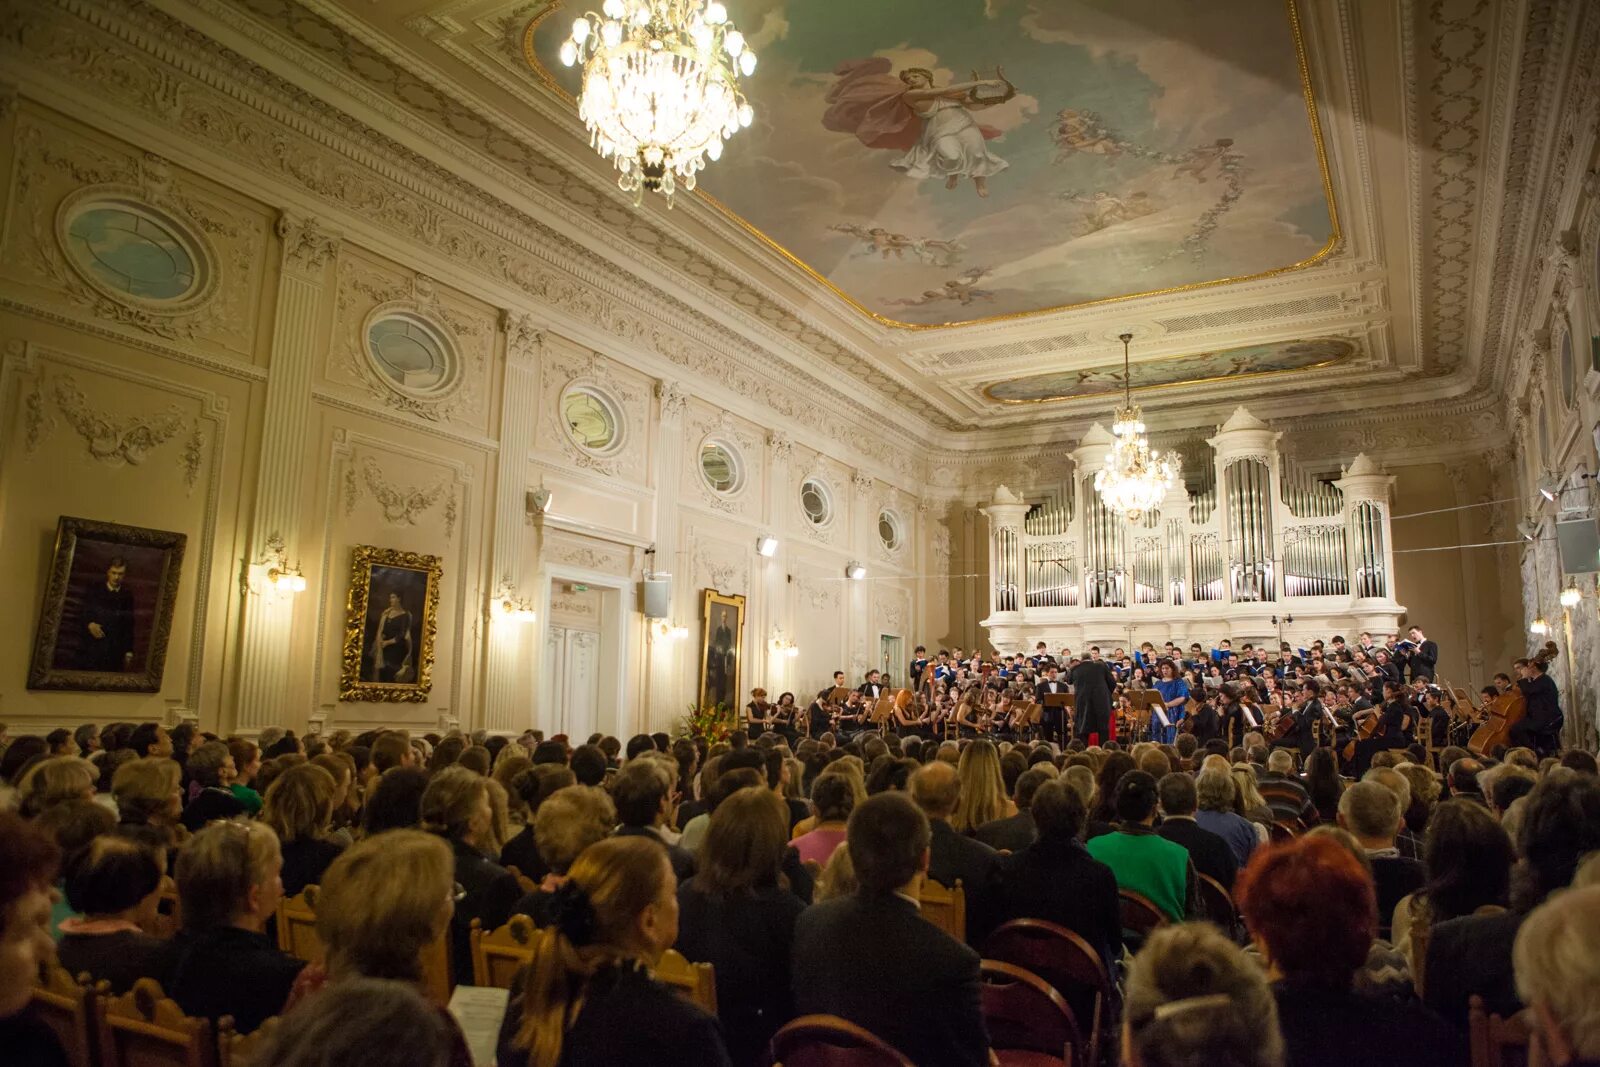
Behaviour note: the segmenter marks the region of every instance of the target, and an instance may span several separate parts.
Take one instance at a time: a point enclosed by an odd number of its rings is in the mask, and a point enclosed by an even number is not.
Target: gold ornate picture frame
[[[27,686],[31,689],[103,692],[160,692],[186,540],[186,534],[64,516],[58,522],[51,566],[42,598]]]
[[[742,595],[724,595],[710,588],[703,590],[702,609],[702,648],[699,693],[699,706],[704,707],[718,705],[731,710],[740,706],[742,690],[742,637],[745,613],[746,597]]]
[[[353,549],[339,700],[363,702],[426,702],[431,690],[442,563],[438,556],[358,545]]]

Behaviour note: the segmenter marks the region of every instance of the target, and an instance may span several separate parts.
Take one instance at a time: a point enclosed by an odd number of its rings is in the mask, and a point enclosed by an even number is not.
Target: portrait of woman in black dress
[[[414,644],[412,632],[415,616],[404,607],[400,592],[390,591],[384,609],[378,616],[373,631],[370,658],[372,665],[372,681],[391,683],[404,683],[416,680],[413,660]]]
[[[424,701],[431,687],[434,642],[442,567],[436,556],[358,545],[354,553],[351,588],[347,605],[347,620],[340,700]]]

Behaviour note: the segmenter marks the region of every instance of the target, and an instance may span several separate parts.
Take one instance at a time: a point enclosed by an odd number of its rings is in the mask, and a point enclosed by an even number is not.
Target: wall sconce
[[[537,622],[537,614],[530,599],[518,596],[509,577],[503,578],[489,599],[490,614],[502,621],[522,625]]]
[[[1533,620],[1529,627],[1530,632],[1535,635],[1540,637],[1547,636],[1550,632],[1550,627],[1548,621],[1541,615]]]
[[[274,535],[267,540],[265,553],[262,558],[246,565],[242,581],[243,588],[247,594],[260,595],[272,594],[279,597],[291,596],[306,590],[307,581],[298,565],[291,565],[288,560],[285,545],[281,537]]]
[[[761,534],[756,540],[756,550],[760,556],[770,558],[775,554],[779,543],[777,538],[770,534]]]
[[[650,626],[651,632],[659,639],[675,641],[685,640],[690,636],[688,627],[680,625],[674,625],[664,619],[652,621]]]
[[[527,492],[526,504],[529,514],[538,515],[546,514],[553,505],[553,491],[542,486]]]
[[[1534,520],[1526,519],[1519,522],[1517,529],[1519,533],[1525,541],[1532,542],[1537,541],[1540,530],[1540,523]]]
[[[793,641],[786,638],[782,630],[775,629],[769,639],[768,646],[772,654],[793,658],[799,656],[799,648]]]
[[[1582,601],[1582,593],[1573,580],[1569,579],[1569,584],[1559,593],[1559,601],[1564,608],[1574,608]]]
[[[848,579],[854,581],[863,580],[866,576],[867,571],[865,565],[858,561],[850,561],[845,568],[845,574]]]

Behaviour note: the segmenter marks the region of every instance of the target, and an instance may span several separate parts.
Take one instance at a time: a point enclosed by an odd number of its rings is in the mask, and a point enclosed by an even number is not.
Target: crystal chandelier
[[[620,171],[618,185],[639,203],[645,190],[662,192],[670,206],[677,187],[693,190],[706,158],[719,159],[723,140],[752,123],[754,113],[737,85],[738,77],[753,73],[757,60],[719,0],[605,0],[601,14],[589,13],[575,19],[570,37],[560,46],[560,59],[566,66],[582,65],[579,113],[591,135],[591,145]]]
[[[1130,332],[1119,336],[1124,346],[1124,404],[1116,410],[1112,430],[1114,443],[1107,453],[1104,465],[1096,474],[1095,488],[1107,508],[1124,516],[1127,521],[1136,522],[1148,511],[1155,508],[1178,479],[1181,465],[1177,457],[1152,450],[1146,437],[1141,409],[1131,401],[1131,381],[1129,357]]]

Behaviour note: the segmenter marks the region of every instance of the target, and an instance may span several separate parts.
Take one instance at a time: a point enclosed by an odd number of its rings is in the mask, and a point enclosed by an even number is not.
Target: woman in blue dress
[[[1157,667],[1157,678],[1153,686],[1160,694],[1164,704],[1168,724],[1163,728],[1158,720],[1152,719],[1152,736],[1163,744],[1175,744],[1178,723],[1184,715],[1189,693],[1189,686],[1178,674],[1177,666],[1170,660],[1162,660]]]

